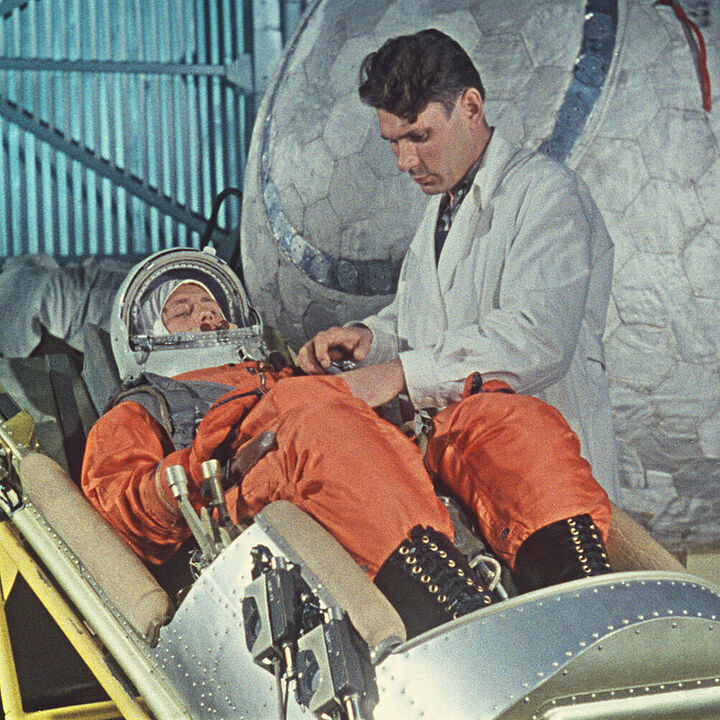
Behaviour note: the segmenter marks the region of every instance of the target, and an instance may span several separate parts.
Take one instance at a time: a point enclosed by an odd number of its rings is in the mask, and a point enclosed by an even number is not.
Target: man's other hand
[[[370,349],[373,337],[372,331],[368,327],[360,325],[356,325],[348,327],[333,327],[318,333],[301,348],[297,357],[297,363],[307,374],[323,374],[333,361],[344,361],[348,360],[361,361],[366,357]]]

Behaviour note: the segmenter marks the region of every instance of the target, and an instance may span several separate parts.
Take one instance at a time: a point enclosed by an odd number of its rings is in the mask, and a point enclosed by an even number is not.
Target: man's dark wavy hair
[[[363,102],[377,109],[382,109],[411,123],[415,122],[418,116],[430,102],[441,102],[449,115],[458,97],[469,87],[476,88],[484,100],[485,94],[479,72],[463,48],[453,39],[436,29],[427,29],[411,35],[399,36],[388,40],[376,51],[366,56],[361,65],[359,95]]]

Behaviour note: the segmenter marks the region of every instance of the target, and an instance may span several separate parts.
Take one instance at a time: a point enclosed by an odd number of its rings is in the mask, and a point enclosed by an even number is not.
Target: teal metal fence
[[[213,199],[224,187],[240,187],[255,108],[283,44],[305,6],[298,0],[5,0],[0,3],[0,257],[40,251],[62,258],[146,253],[177,244],[197,245],[210,215]],[[239,203],[227,201],[219,217],[220,238],[230,239],[239,221]]]

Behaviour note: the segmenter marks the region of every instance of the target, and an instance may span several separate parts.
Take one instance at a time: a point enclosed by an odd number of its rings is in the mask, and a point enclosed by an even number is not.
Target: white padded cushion
[[[611,522],[606,545],[611,566],[614,571],[658,570],[682,572],[687,572],[686,568],[672,555],[656,541],[650,535],[644,528],[621,509],[613,504]]]
[[[143,563],[119,536],[111,526],[90,504],[69,476],[54,460],[40,453],[30,453],[20,462],[20,475],[24,492],[49,524],[72,551],[106,594],[116,608],[139,634],[149,640],[153,638],[159,626],[174,610],[171,600]]]

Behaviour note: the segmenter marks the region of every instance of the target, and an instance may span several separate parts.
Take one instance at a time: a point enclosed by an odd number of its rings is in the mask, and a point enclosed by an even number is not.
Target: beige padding
[[[255,517],[256,521],[292,560],[307,569],[322,585],[326,591],[347,614],[358,632],[368,645],[377,660],[394,645],[405,640],[406,632],[401,618],[386,598],[341,545],[321,526],[311,517],[288,501],[276,501],[267,506]]]
[[[611,566],[614,571],[659,570],[687,572],[686,568],[671,554],[664,548],[638,523],[634,520],[624,511],[613,504],[612,509],[612,517],[606,545]]]
[[[148,641],[153,640],[160,625],[173,611],[171,600],[143,563],[118,535],[108,522],[92,507],[69,476],[54,460],[40,453],[30,453],[20,463],[20,475],[24,492],[48,523],[77,557],[116,608],[134,629]]]

